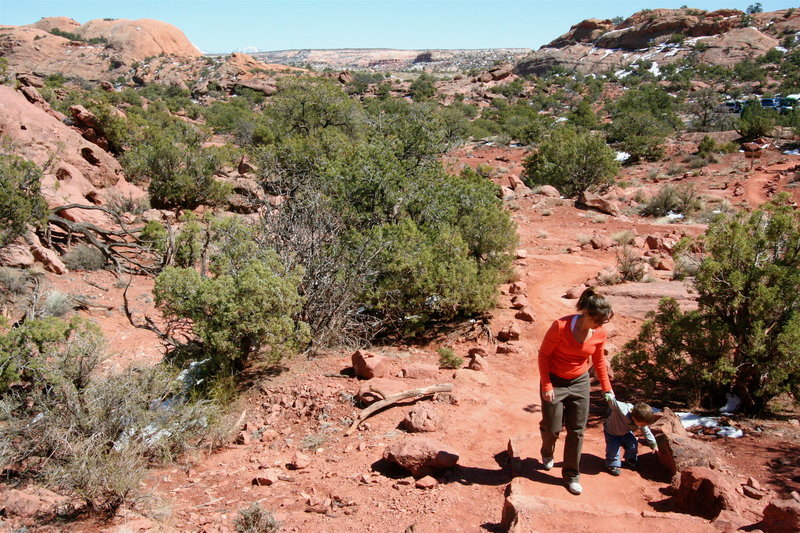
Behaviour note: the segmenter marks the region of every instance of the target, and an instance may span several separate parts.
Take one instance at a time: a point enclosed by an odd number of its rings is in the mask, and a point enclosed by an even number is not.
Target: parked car
[[[720,108],[720,112],[737,113],[742,112],[743,102],[733,100],[735,101],[728,101],[724,102]]]
[[[780,106],[780,98],[761,98],[760,102],[762,107],[777,110],[779,110]]]

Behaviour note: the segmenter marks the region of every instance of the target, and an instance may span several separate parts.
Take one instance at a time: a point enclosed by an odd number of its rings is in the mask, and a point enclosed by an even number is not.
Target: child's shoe
[[[554,458],[552,457],[544,457],[543,455],[542,460],[543,468],[548,471],[552,469],[554,465]]]
[[[627,459],[623,461],[623,467],[632,470],[636,470],[638,465],[636,460],[627,460]]]
[[[608,473],[613,476],[619,476],[621,475],[621,471],[619,467],[609,466],[606,467]]]

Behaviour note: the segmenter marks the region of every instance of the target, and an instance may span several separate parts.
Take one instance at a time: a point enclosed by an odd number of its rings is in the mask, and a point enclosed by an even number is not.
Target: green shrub
[[[167,267],[155,280],[154,292],[156,305],[172,324],[190,328],[193,336],[186,339],[187,343],[195,338],[200,342],[205,356],[212,359],[214,370],[222,373],[242,369],[250,357],[264,349],[268,349],[267,358],[272,363],[279,361],[286,351],[295,349],[308,340],[305,324],[292,319],[302,307],[302,299],[298,293],[300,271],[286,272],[273,250],[260,248],[254,238],[253,230],[245,226],[234,217],[214,221],[211,229],[214,248],[209,267],[211,277],[203,275],[193,268]]]
[[[715,141],[711,136],[705,135],[701,141],[698,146],[698,154],[703,155],[712,153],[716,150],[717,146]]]
[[[524,161],[525,170],[523,176],[529,186],[548,184],[554,186],[565,196],[574,196],[583,191],[610,184],[621,166],[615,159],[615,154],[605,143],[602,137],[570,126],[559,126],[551,132],[550,136],[540,144],[539,149]]]
[[[49,211],[45,202],[40,193],[40,184],[42,176],[41,169],[33,163],[17,156],[0,153],[0,214],[0,247],[5,246],[17,237],[24,233],[28,224],[38,227],[42,227]]]
[[[62,260],[69,270],[76,270],[93,271],[101,269],[106,265],[106,258],[100,250],[93,246],[89,245],[77,245],[62,256]]]
[[[642,209],[641,212],[644,216],[664,217],[671,212],[687,215],[689,215],[703,208],[697,192],[692,186],[673,187],[668,185],[661,188],[656,195],[652,197]]]
[[[5,58],[0,58],[0,84],[7,84],[13,79],[8,74],[8,60]]]
[[[663,156],[663,143],[667,135],[675,129],[681,126],[681,122],[676,112],[678,105],[676,99],[659,86],[654,84],[644,84],[630,90],[608,107],[613,121],[608,127],[609,140],[619,143],[621,149],[630,154],[632,162],[639,159],[656,160]]]
[[[249,508],[239,510],[239,515],[234,521],[234,527],[237,533],[278,533],[283,525],[279,521],[275,519],[271,512],[265,510],[257,503],[253,503]]]
[[[149,199],[142,197],[135,199],[131,196],[127,196],[116,194],[109,197],[106,207],[115,213],[121,215],[127,213],[137,215],[141,214],[150,209]]]
[[[436,95],[436,90],[434,84],[435,78],[429,74],[423,73],[413,81],[410,86],[410,93],[412,98],[416,101],[421,101],[429,99]]]
[[[777,123],[778,115],[772,110],[762,107],[758,101],[754,100],[746,103],[741,114],[741,118],[735,121],[735,127],[738,133],[746,139],[753,139],[764,136],[770,135]]]
[[[574,124],[575,126],[589,130],[597,129],[600,125],[600,121],[588,100],[589,99],[584,99],[579,102],[577,106],[568,113],[566,117],[570,123]]]
[[[29,272],[25,270],[21,270],[7,267],[0,267],[0,287],[3,293],[8,293],[11,295],[20,295],[25,293],[28,288]]]
[[[149,179],[150,183],[148,188],[152,205],[159,207],[182,207],[193,209],[200,205],[217,205],[223,202],[230,192],[230,186],[217,180],[214,175],[223,164],[218,150],[201,146],[206,137],[200,132],[188,127],[163,129],[154,125],[147,128],[147,132],[143,139],[128,151],[123,159],[123,164],[131,179]]]
[[[439,357],[439,364],[440,368],[449,369],[456,369],[461,368],[464,362],[463,358],[456,356],[452,348],[446,347],[442,347],[437,350]]]
[[[697,403],[704,397],[732,390],[742,398],[745,409],[751,412],[762,411],[770,399],[784,392],[800,393],[800,315],[797,311],[800,285],[800,218],[791,207],[772,203],[751,213],[739,213],[712,223],[704,239],[707,255],[699,266],[693,286],[699,295],[697,311],[682,312],[674,301],[662,301],[658,311],[649,316],[637,339],[628,344],[615,361],[615,368],[620,370],[624,379],[647,389]]]

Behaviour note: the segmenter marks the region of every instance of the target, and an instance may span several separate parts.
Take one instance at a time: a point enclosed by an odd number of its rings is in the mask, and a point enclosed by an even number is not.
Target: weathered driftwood
[[[388,397],[371,405],[363,410],[361,412],[344,434],[349,436],[357,427],[361,423],[373,414],[382,409],[406,399],[431,395],[440,392],[449,392],[453,390],[453,384],[445,383],[447,384],[439,384],[421,388],[408,390]]]

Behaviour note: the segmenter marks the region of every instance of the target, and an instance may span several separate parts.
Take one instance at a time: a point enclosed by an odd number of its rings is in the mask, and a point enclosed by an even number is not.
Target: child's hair
[[[631,416],[634,420],[645,423],[647,425],[652,424],[657,418],[651,407],[646,403],[640,402],[635,404],[631,412]]]
[[[614,314],[609,301],[603,296],[596,292],[594,288],[590,287],[583,291],[577,303],[576,307],[578,311],[586,311],[597,323],[604,323],[613,318]]]

